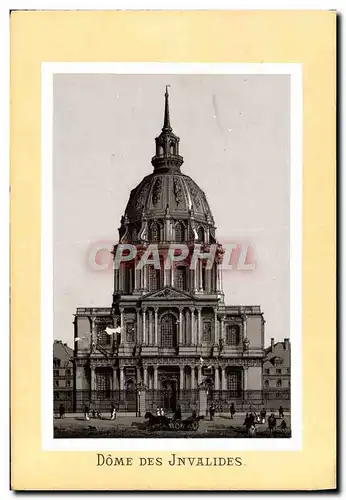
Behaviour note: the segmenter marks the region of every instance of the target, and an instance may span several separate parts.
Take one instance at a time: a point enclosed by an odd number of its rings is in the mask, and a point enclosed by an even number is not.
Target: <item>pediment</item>
[[[191,300],[191,296],[190,295],[186,293],[171,287],[166,287],[162,289],[154,292],[152,292],[142,297],[142,301],[145,300],[168,299],[178,299]]]

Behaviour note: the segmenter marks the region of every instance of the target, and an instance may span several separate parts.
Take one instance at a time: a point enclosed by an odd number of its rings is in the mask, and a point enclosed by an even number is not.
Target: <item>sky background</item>
[[[229,270],[222,272],[226,304],[261,305],[266,323],[266,345],[273,336],[277,341],[289,336],[289,290],[290,100],[290,83],[288,75],[69,75],[54,75],[53,178],[54,299],[54,337],[73,346],[73,315],[77,307],[110,307],[112,302],[113,276],[108,251],[118,240],[118,228],[131,191],[145,176],[152,172],[151,158],[155,151],[155,137],[160,133],[163,122],[165,84],[169,84],[171,125],[180,139],[180,154],[185,158],[181,171],[192,177],[205,192],[217,226],[217,238],[223,244],[251,245],[251,262],[256,264],[253,270]]]

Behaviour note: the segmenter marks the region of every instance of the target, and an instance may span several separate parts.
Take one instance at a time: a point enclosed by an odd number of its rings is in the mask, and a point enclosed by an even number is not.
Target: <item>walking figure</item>
[[[213,420],[215,413],[215,407],[213,403],[210,406],[209,410],[210,416],[210,421],[214,421]]]
[[[84,410],[85,421],[86,420],[90,420],[89,415],[90,410],[88,405],[85,405]]]
[[[284,418],[284,413],[282,405],[280,405],[279,410],[279,418]]]
[[[176,420],[181,420],[182,416],[181,408],[180,405],[178,405],[174,414],[174,415],[173,419]]]
[[[270,435],[271,435],[275,432],[276,426],[276,418],[273,412],[268,419],[268,426]]]
[[[236,412],[235,409],[234,403],[232,403],[230,407],[231,420],[232,419],[233,419]]]
[[[115,420],[116,416],[116,409],[114,403],[111,408],[111,420]]]
[[[266,416],[266,412],[265,408],[263,408],[260,413],[261,421],[262,424],[266,423],[265,422]]]
[[[61,404],[60,403],[59,410],[60,419],[64,418],[65,414],[65,407]]]

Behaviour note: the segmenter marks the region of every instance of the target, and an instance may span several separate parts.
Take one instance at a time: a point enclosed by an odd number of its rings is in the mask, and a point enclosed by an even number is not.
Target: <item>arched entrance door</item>
[[[174,380],[166,380],[162,382],[163,390],[163,406],[166,411],[170,411],[168,410],[174,411],[176,410],[177,398],[177,382]]]

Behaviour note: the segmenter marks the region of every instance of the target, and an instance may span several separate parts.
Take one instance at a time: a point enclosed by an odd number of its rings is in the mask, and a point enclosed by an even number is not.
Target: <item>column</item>
[[[135,257],[133,270],[134,274],[134,291],[137,291],[138,289],[138,272],[136,268],[137,266],[137,260]]]
[[[246,391],[247,391],[248,387],[248,369],[249,368],[245,367],[243,369],[243,390]]]
[[[137,324],[136,325],[136,343],[139,344],[140,342],[140,309],[138,308],[137,307],[136,312],[137,313],[136,320]]]
[[[92,343],[96,344],[96,340],[97,335],[96,328],[96,319],[97,318],[93,317],[91,319],[91,346],[92,348]]]
[[[220,390],[220,386],[219,373],[219,368],[217,365],[215,368],[215,376],[214,385],[216,391]]]
[[[224,344],[225,342],[225,316],[222,316],[221,319],[221,339],[223,339]]]
[[[158,344],[158,308],[155,308],[154,311],[154,340],[156,347]]]
[[[137,367],[136,372],[136,377],[137,383],[138,385],[141,381],[141,378],[140,369],[141,368]]]
[[[174,265],[172,262],[170,273],[170,284],[173,288],[174,286]]]
[[[247,338],[247,317],[244,313],[243,318],[243,339]]]
[[[158,366],[156,365],[154,365],[154,381],[153,379],[154,386],[154,390],[157,390],[158,388]]]
[[[217,311],[218,310],[214,309],[214,343],[218,345],[219,339],[218,324]]]
[[[222,377],[222,390],[227,390],[226,376],[226,372],[225,367],[222,367],[221,371]]]
[[[148,319],[149,341],[149,345],[153,345],[154,341],[153,337],[152,324],[152,310],[149,310],[148,313]]]
[[[147,343],[146,326],[146,310],[145,306],[142,310],[143,321],[142,326],[143,324],[143,335],[142,337],[143,345],[146,345]]]
[[[201,308],[199,307],[197,308],[198,316],[197,334],[197,343],[199,346],[202,342],[202,329],[201,312]]]
[[[191,278],[192,284],[192,291],[194,294],[197,290],[197,269],[198,261],[194,268],[190,271],[192,274]]]
[[[188,310],[186,308],[184,316],[185,332],[184,344],[187,345],[191,345],[191,329],[190,318],[188,314]]]
[[[179,336],[178,345],[182,345],[183,343],[183,312],[181,306],[179,309]]]
[[[117,387],[117,368],[113,368],[113,381],[112,390],[113,392],[116,391]]]
[[[120,371],[119,384],[119,388],[122,392],[124,389],[124,368],[122,367],[120,367]]]
[[[114,269],[114,290],[117,291],[119,290],[119,269]]]
[[[195,388],[195,367],[193,366],[191,366],[191,390],[194,390]]]
[[[184,366],[180,366],[180,390],[182,391],[184,388]]]
[[[143,378],[144,378],[143,382],[146,388],[148,388],[148,370],[147,366],[144,366],[143,369]]]
[[[90,383],[90,387],[92,392],[96,391],[96,378],[95,367],[93,366],[91,366],[91,372]]]
[[[199,277],[199,291],[202,292],[203,290],[203,280],[202,275],[203,271],[202,262],[200,259],[198,263]]]
[[[124,308],[120,308],[120,343],[121,345],[124,341]]]
[[[198,367],[198,387],[201,384],[202,380],[202,367],[200,364]]]
[[[196,345],[195,327],[194,314],[195,308],[193,307],[190,308],[191,316],[190,326],[191,334],[191,343],[192,345]]]
[[[221,291],[222,287],[221,286],[221,275],[220,266],[218,263],[216,266],[216,291]]]
[[[146,290],[147,290],[147,281],[148,267],[149,266],[145,265],[142,270],[143,274],[143,289]]]

